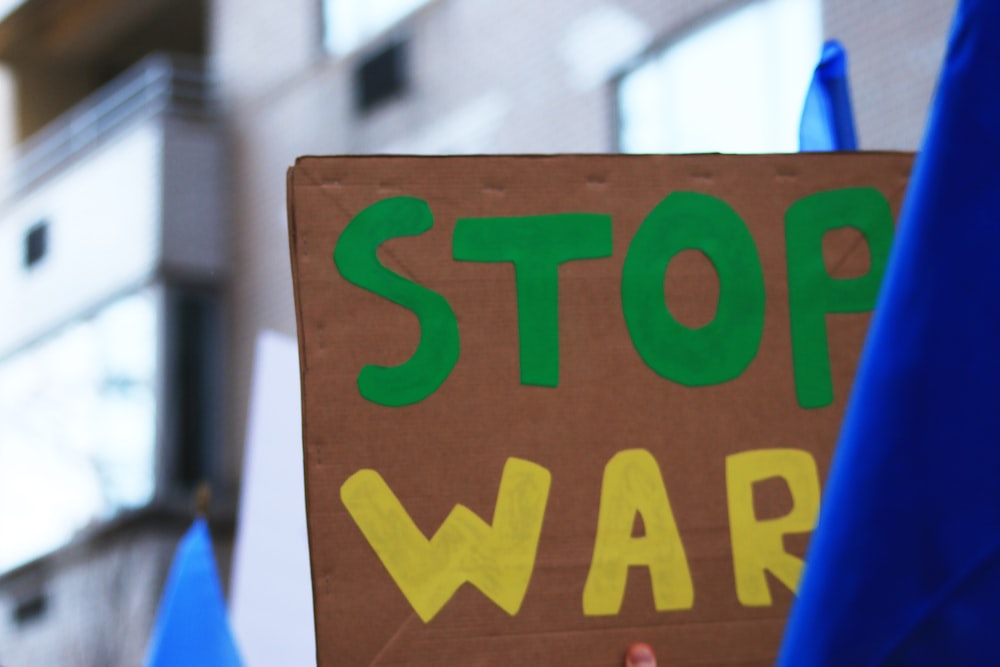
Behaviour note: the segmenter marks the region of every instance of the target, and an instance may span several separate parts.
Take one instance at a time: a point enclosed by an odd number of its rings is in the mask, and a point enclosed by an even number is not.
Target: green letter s
[[[378,202],[366,208],[353,218],[339,238],[334,251],[334,262],[344,279],[414,312],[420,322],[421,336],[417,349],[408,361],[396,367],[365,365],[358,377],[359,393],[368,400],[385,406],[398,407],[416,403],[430,396],[445,381],[457,362],[460,348],[457,320],[447,300],[437,293],[401,276],[385,267],[378,259],[376,252],[381,243],[393,238],[418,235],[432,228],[433,216],[426,202],[413,197],[392,197]]]

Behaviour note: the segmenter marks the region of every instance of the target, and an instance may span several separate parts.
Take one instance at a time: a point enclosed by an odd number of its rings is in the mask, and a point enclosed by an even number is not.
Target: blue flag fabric
[[[217,572],[208,528],[204,520],[199,517],[182,539],[176,551],[158,611],[145,662],[145,667],[242,667],[242,663],[228,623],[226,609]]]
[[[789,621],[779,662],[788,667],[1000,665],[1000,374],[1000,62],[1000,1],[962,0],[959,4],[922,151],[917,160],[900,219],[898,236],[866,345],[827,486],[820,521],[810,547],[800,593]]]
[[[845,151],[858,150],[853,113],[849,94],[846,51],[838,41],[831,40],[824,43],[820,61],[815,69],[812,81],[807,93],[800,122],[800,151]]]

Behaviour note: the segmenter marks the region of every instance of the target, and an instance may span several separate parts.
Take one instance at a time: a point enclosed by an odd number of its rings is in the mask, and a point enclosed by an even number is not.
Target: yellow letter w
[[[518,613],[531,579],[552,477],[547,469],[525,460],[508,458],[502,475],[492,525],[487,524],[468,508],[457,504],[430,540],[425,537],[381,476],[373,470],[361,470],[350,477],[341,488],[341,498],[348,511],[405,597],[422,620],[427,623],[443,608],[463,583],[469,582],[510,615]]]

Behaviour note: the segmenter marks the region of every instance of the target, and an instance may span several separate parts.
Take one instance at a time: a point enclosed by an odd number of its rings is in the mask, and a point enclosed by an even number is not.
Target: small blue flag
[[[208,529],[204,519],[198,518],[182,539],[175,554],[161,600],[145,660],[145,667],[243,667],[230,629]]]
[[[865,349],[827,485],[820,521],[811,543],[801,587],[787,627],[779,663],[789,667],[1000,665],[1000,392],[1000,96],[1000,1],[960,0],[921,153],[916,162],[899,223],[899,231]]]
[[[800,124],[800,151],[848,151],[857,150],[857,142],[852,108],[849,94],[846,51],[838,41],[832,39],[824,44],[820,61],[814,72],[813,78],[807,93]]]

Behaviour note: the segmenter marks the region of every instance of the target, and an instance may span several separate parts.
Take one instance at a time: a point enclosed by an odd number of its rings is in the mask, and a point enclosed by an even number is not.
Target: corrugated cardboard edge
[[[290,166],[286,173],[286,200],[288,223],[290,262],[292,275],[296,322],[296,336],[298,345],[300,392],[301,434],[305,504],[307,533],[309,549],[310,584],[312,589],[313,607],[314,638],[319,636],[318,618],[315,599],[317,599],[316,580],[312,558],[312,546],[313,540],[310,508],[309,504],[311,496],[309,486],[310,482],[308,473],[310,452],[306,444],[305,434],[309,432],[307,426],[304,396],[307,369],[304,342],[301,327],[303,321],[301,309],[300,282],[298,278],[297,253],[297,232],[294,199],[295,174],[296,166]],[[319,663],[319,642],[316,642],[316,662]]]

